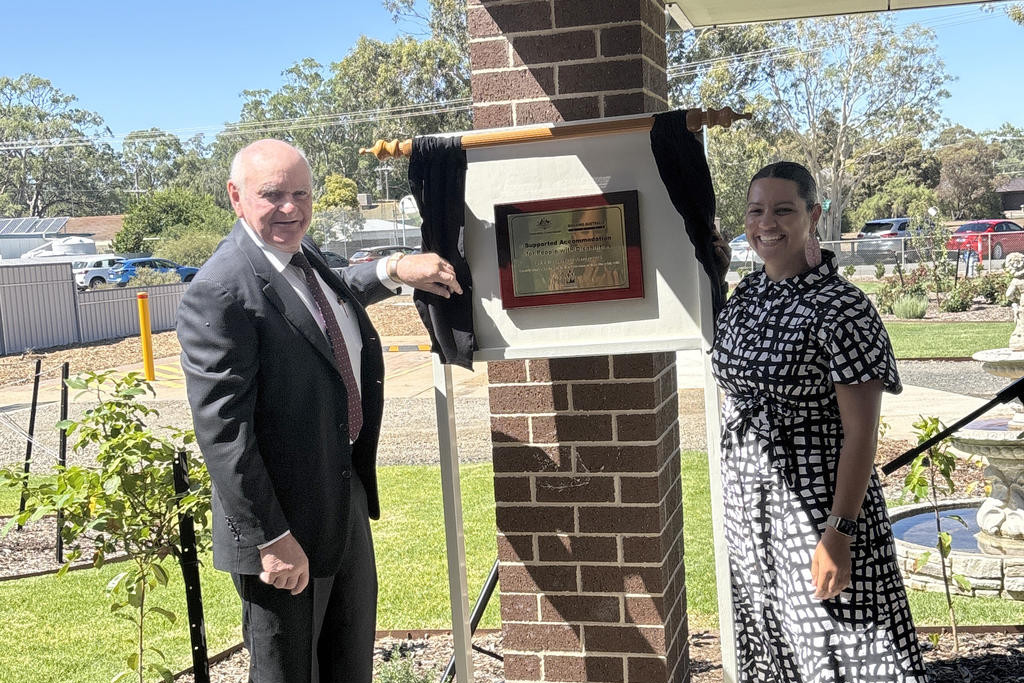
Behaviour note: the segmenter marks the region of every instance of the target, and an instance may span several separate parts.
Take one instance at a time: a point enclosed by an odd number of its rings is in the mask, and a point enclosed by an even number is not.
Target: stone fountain
[[[951,571],[966,576],[973,587],[965,593],[1024,599],[1024,411],[1018,406],[1013,415],[986,416],[972,422],[951,437],[951,447],[968,457],[984,459],[987,498],[953,501],[941,505],[947,516],[956,516],[969,524],[966,530],[960,522],[942,525],[955,538],[949,562]],[[915,560],[934,545],[934,523],[930,505],[916,505],[895,509],[892,513],[893,528],[897,538],[897,549],[908,585],[915,588],[936,589],[941,586],[941,569],[935,556],[922,566]],[[1013,276],[1007,291],[1007,298],[1012,300],[1016,324],[1007,348],[986,350],[973,355],[987,373],[1011,381],[1024,377],[1024,254],[1014,253],[1006,257],[1005,266]],[[913,538],[912,528],[918,529],[920,545]]]

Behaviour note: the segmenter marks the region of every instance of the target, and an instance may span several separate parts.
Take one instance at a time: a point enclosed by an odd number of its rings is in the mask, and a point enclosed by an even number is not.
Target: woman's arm
[[[839,384],[835,385],[844,438],[837,467],[835,489],[831,513],[849,519],[856,519],[859,515],[872,470],[877,446],[877,433],[883,383],[879,379],[857,384]],[[850,538],[827,527],[817,547],[812,560],[811,573],[817,599],[833,598],[849,585],[851,572]]]

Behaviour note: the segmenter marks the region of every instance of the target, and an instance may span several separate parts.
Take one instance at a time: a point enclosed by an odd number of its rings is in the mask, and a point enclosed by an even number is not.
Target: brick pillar
[[[684,583],[677,388],[673,353],[489,362],[490,392],[506,681],[676,683],[689,681]],[[658,0],[470,0],[467,5],[475,127],[482,128],[605,117],[667,109],[664,3]]]

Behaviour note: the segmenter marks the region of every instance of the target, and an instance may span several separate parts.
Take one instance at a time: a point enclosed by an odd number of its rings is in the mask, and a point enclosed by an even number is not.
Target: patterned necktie
[[[302,251],[294,253],[290,263],[302,270],[308,288],[324,320],[327,336],[348,397],[349,427],[350,440],[355,441],[360,432],[363,420],[361,401],[351,362],[343,335],[331,306],[315,275],[315,271]]]

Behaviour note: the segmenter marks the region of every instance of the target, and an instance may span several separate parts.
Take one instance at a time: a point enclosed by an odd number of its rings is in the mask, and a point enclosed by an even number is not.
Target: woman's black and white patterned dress
[[[834,383],[853,384],[880,378],[888,392],[902,391],[888,337],[873,306],[861,291],[837,275],[834,255],[825,251],[823,263],[800,275],[774,283],[760,270],[743,279],[719,317],[713,357],[714,374],[725,395],[722,437],[722,469],[726,539],[729,550],[740,681],[820,683],[919,682],[927,681],[895,555],[890,525],[879,480],[873,471],[852,544],[852,585],[834,600],[814,600],[810,563],[832,505],[836,467],[843,438]]]

